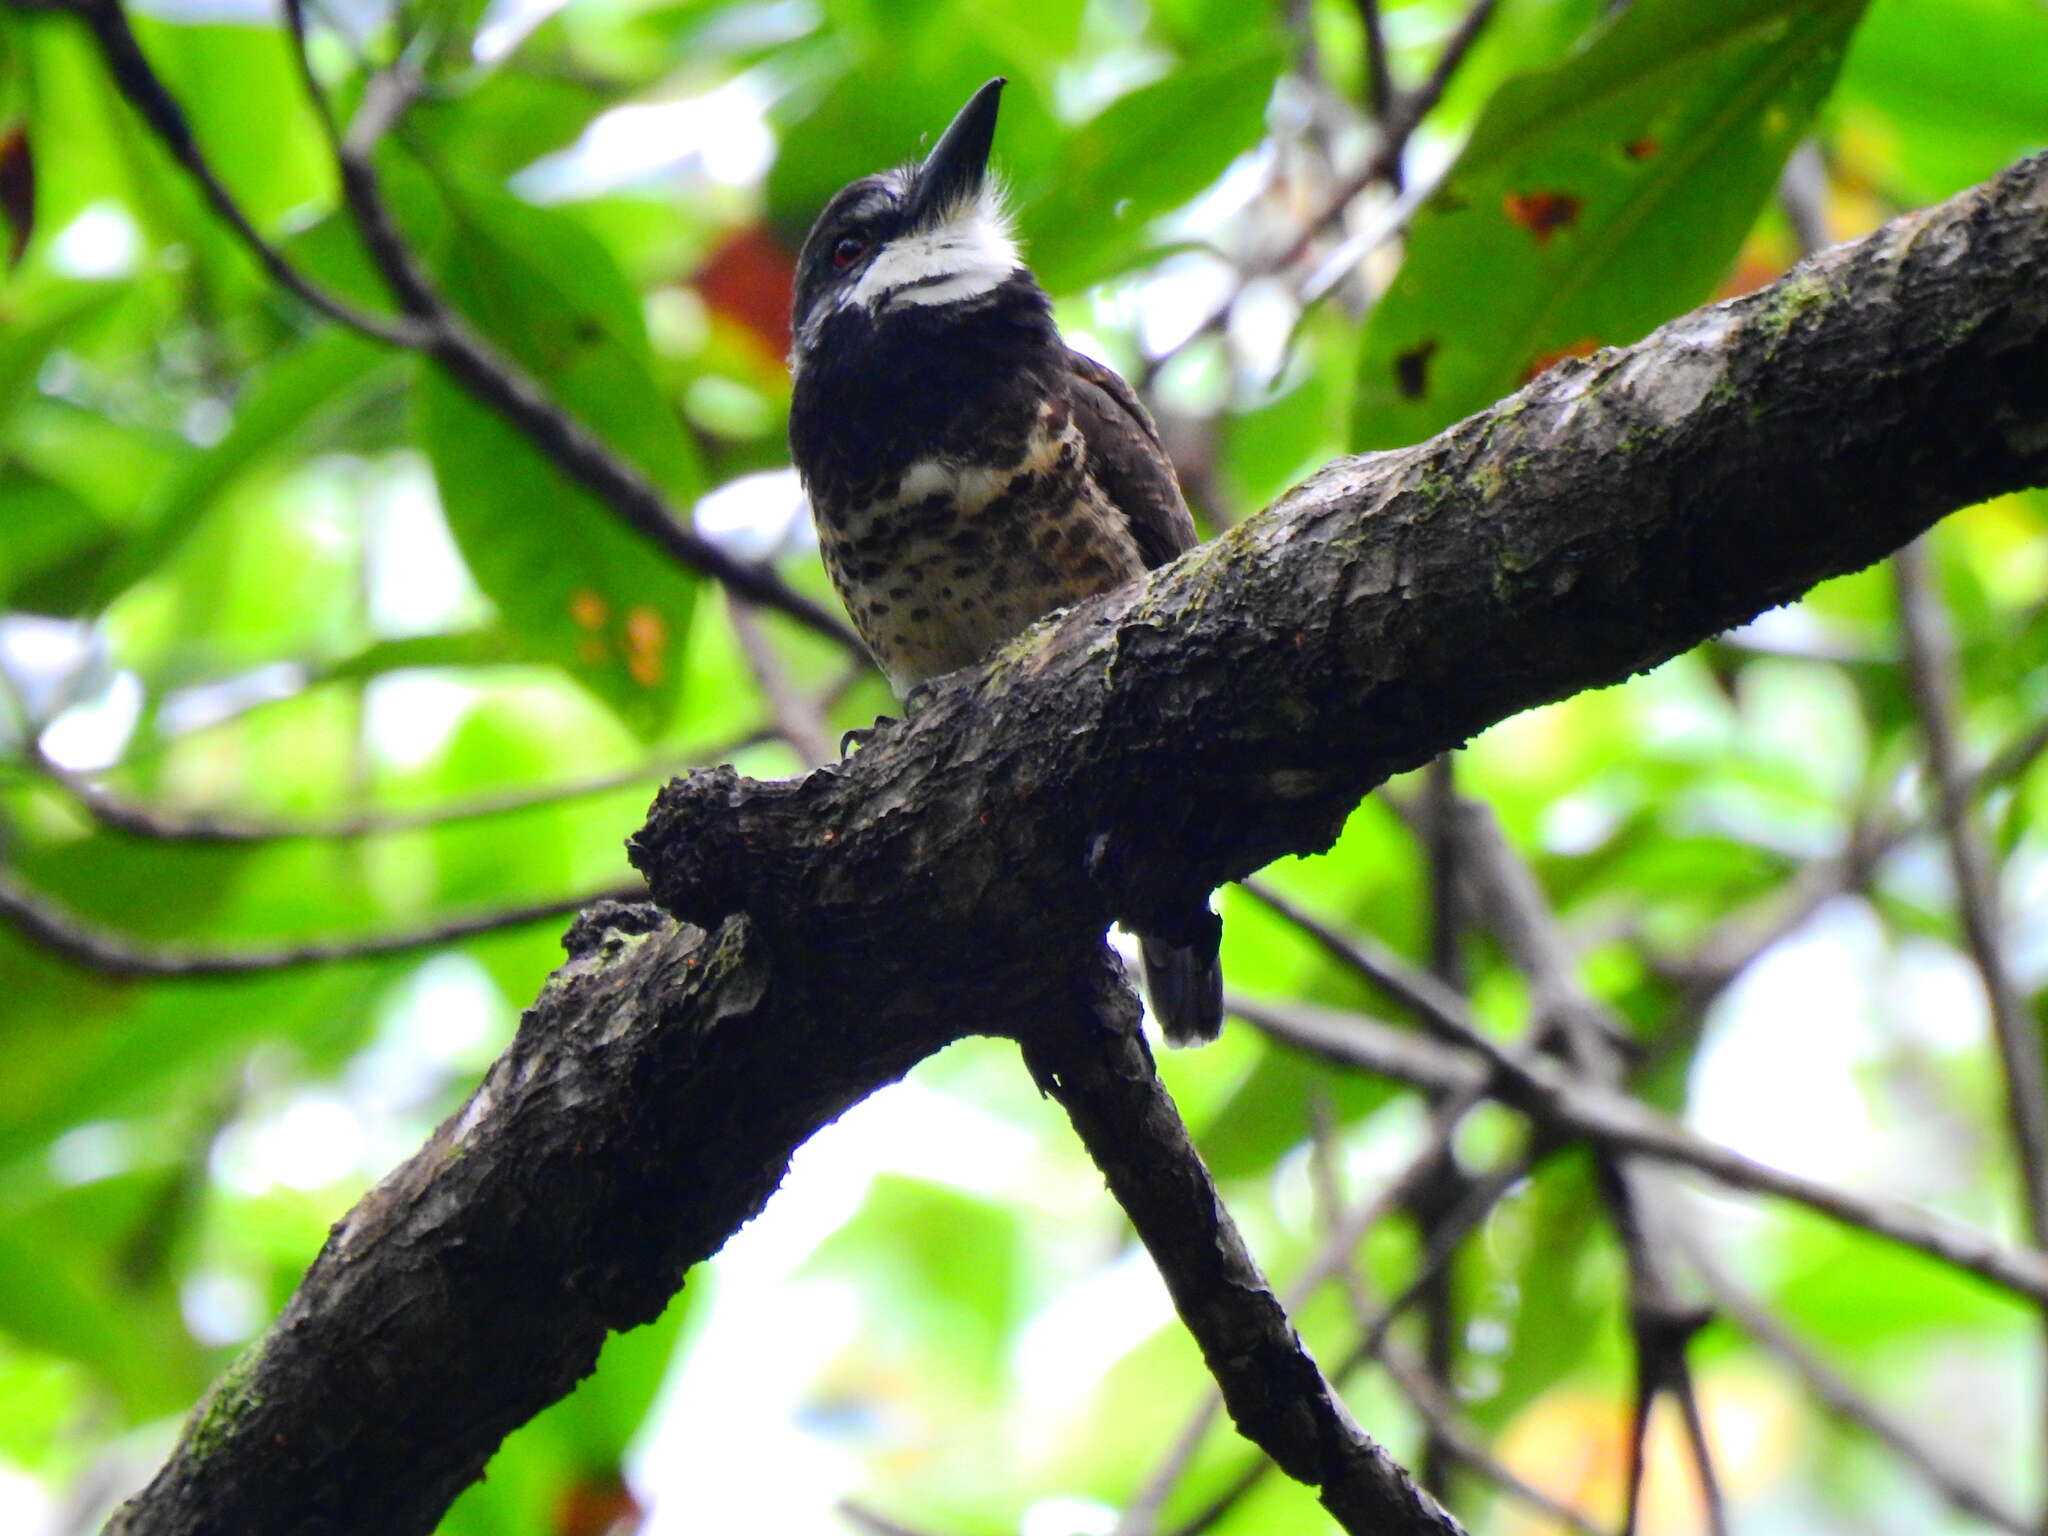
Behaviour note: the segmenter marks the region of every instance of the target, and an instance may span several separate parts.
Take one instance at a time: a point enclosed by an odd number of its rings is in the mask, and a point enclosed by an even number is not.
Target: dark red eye
[[[855,236],[848,236],[840,239],[835,246],[832,255],[834,265],[841,269],[849,268],[868,251],[867,241]]]

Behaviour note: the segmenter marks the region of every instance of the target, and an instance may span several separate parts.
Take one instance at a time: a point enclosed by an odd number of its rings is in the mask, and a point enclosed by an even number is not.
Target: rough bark
[[[1413,450],[1335,463],[1260,517],[1137,585],[1043,625],[841,766],[789,784],[756,784],[717,768],[665,790],[634,851],[663,903],[707,934],[629,907],[578,925],[571,952],[470,1104],[339,1224],[284,1316],[208,1397],[157,1480],[114,1520],[118,1532],[427,1532],[508,1431],[589,1370],[605,1331],[641,1323],[771,1194],[796,1144],[946,1041],[977,1031],[1023,1035],[1072,1002],[1057,991],[1114,917],[1165,932],[1186,896],[1288,853],[1324,848],[1363,792],[1517,710],[1629,676],[1826,578],[1876,560],[1954,508],[2048,478],[2048,158],[2035,157],[1975,191],[1809,262],[1771,289],[1680,319],[1641,344],[1555,369],[1514,398]]]

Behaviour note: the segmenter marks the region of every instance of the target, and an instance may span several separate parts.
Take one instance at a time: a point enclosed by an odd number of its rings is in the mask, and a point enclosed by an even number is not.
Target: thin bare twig
[[[1410,139],[1454,79],[1497,8],[1497,0],[1477,0],[1450,34],[1429,76],[1415,92],[1394,95],[1392,109],[1380,119],[1381,134],[1371,153],[1301,225],[1286,245],[1264,257],[1244,263],[1227,293],[1169,350],[1145,360],[1137,381],[1141,390],[1147,389],[1167,363],[1193,343],[1220,330],[1250,287],[1259,280],[1287,271],[1305,258],[1320,236],[1341,222],[1355,201],[1376,183],[1387,182],[1399,194],[1395,206],[1371,230],[1344,242],[1301,287],[1303,304],[1315,304],[1366,255],[1400,234],[1436,184],[1403,187],[1400,166]]]
[[[2048,1250],[2048,1080],[2039,1028],[2015,985],[2005,951],[1993,854],[1972,812],[1968,782],[1962,763],[1953,634],[1930,574],[1924,539],[1897,551],[1892,563],[1908,682],[1921,727],[1966,945],[1985,995],[2004,1080],[2008,1128],[2018,1165],[2026,1228],[2036,1248]],[[2048,1419],[2041,1430],[2048,1440]]]
[[[1580,1137],[1696,1170],[1729,1187],[1779,1197],[1821,1213],[1842,1224],[1920,1252],[2038,1302],[2048,1303],[2048,1257],[2029,1249],[2014,1249],[1943,1217],[1884,1197],[1859,1195],[1775,1167],[1693,1133],[1631,1097],[1581,1084],[1547,1063],[1523,1063],[1515,1076],[1497,1075],[1488,1062],[1366,1019],[1300,1005],[1259,1004],[1234,1011],[1271,1035],[1329,1060],[1442,1091],[1486,1084],[1485,1093],[1570,1137]]]
[[[1356,6],[1363,34],[1368,108],[1374,120],[1384,131],[1394,108],[1394,94],[1388,50],[1379,0],[1357,0]]]
[[[819,703],[794,686],[751,604],[735,596],[728,601],[729,618],[746,664],[767,703],[774,731],[809,768],[832,761],[837,757],[833,736]]]
[[[92,32],[117,87],[197,185],[210,205],[277,282],[322,314],[370,338],[432,357],[479,400],[514,426],[566,477],[588,489],[623,522],[675,559],[764,607],[772,608],[857,655],[864,654],[858,638],[840,617],[782,581],[772,570],[737,560],[686,527],[653,484],[549,398],[536,382],[485,343],[428,285],[382,201],[370,153],[417,87],[417,79],[404,64],[373,77],[355,122],[336,147],[343,187],[368,251],[405,313],[390,319],[360,310],[315,285],[260,236],[211,167],[179,105],[143,54],[119,0],[45,0],[80,16]]]
[[[420,929],[341,940],[334,939],[242,950],[206,951],[150,945],[93,925],[25,887],[4,871],[0,871],[0,915],[31,941],[54,954],[100,974],[122,979],[192,979],[268,973],[313,964],[382,957],[434,947],[466,938],[567,915],[601,900],[645,900],[644,887],[624,886],[450,919]]]
[[[318,312],[359,333],[396,346],[418,350],[429,337],[415,320],[378,315],[362,310],[318,286],[261,235],[207,161],[184,112],[142,52],[119,0],[53,0],[54,7],[78,15],[93,35],[116,86],[192,180],[214,212],[276,282]]]
[[[1930,580],[1924,544],[1916,541],[1894,555],[1893,565],[1908,677],[1920,721],[1968,950],[1984,989],[2007,1086],[2007,1110],[2024,1193],[2027,1228],[2036,1245],[2048,1249],[2048,1073],[2044,1073],[2039,1033],[2013,981],[2005,952],[1991,852],[1971,812],[1969,784],[1961,762],[1952,634]]]
[[[1458,1413],[1447,1376],[1432,1359],[1417,1354],[1389,1335],[1383,1341],[1378,1355],[1389,1376],[1420,1417],[1438,1458],[1463,1464],[1539,1514],[1586,1536],[1607,1535],[1581,1512],[1531,1484],[1492,1455],[1480,1434]],[[1327,1096],[1318,1095],[1312,1105],[1309,1171],[1320,1224],[1331,1247],[1341,1234],[1346,1205],[1341,1176],[1341,1146]],[[1339,1278],[1361,1331],[1370,1333],[1379,1319],[1355,1259],[1355,1241],[1343,1246],[1344,1258]],[[1419,1304],[1427,1314],[1444,1287],[1436,1282],[1423,1292]],[[1423,1485],[1441,1498],[1448,1492],[1444,1484],[1423,1476]]]

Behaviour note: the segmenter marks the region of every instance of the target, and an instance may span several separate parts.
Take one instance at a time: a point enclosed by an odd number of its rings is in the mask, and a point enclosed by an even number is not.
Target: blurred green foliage
[[[213,955],[421,933],[416,948],[205,980],[107,976],[0,927],[0,1514],[78,1530],[149,1473],[178,1415],[287,1296],[331,1220],[461,1099],[557,958],[559,916],[431,943],[437,923],[600,892],[626,879],[620,844],[670,768],[719,759],[766,777],[804,766],[773,691],[814,699],[826,735],[869,721],[887,694],[827,642],[760,612],[741,633],[723,596],[657,553],[431,365],[340,330],[273,286],[117,94],[73,17],[0,10],[0,217],[21,250],[0,294],[0,874],[42,903],[126,944]],[[451,302],[700,525],[829,603],[781,467],[789,256],[813,212],[843,180],[915,156],[983,78],[1010,75],[997,153],[1021,232],[1066,326],[1145,384],[1211,528],[1247,515],[1337,452],[1415,441],[1508,391],[1560,354],[1631,340],[1703,299],[1769,279],[1799,254],[1777,181],[1795,145],[1815,147],[1806,214],[1839,239],[1987,176],[2048,138],[2048,15],[2035,0],[1701,0],[1502,0],[1402,159],[1415,218],[1304,311],[1301,286],[1346,233],[1382,223],[1397,189],[1371,186],[1341,221],[1309,223],[1375,144],[1361,16],[1379,13],[1396,86],[1417,89],[1462,20],[1454,0],[1045,0],[581,0],[533,6],[428,3],[309,10],[314,74],[345,120],[372,72],[403,56],[427,88],[377,153],[400,226]],[[476,1536],[604,1531],[656,1496],[672,1528],[718,1528],[719,1443],[656,1432],[663,1380],[680,1382],[668,1423],[712,1423],[727,1392],[800,1427],[815,1530],[843,1487],[910,1521],[959,1532],[1101,1530],[1159,1463],[1203,1389],[1200,1367],[1080,1154],[1000,1046],[969,1041],[927,1065],[782,1198],[822,1217],[696,1278],[660,1324],[614,1341],[594,1379],[514,1437],[443,1528]],[[1642,1091],[1711,1132],[2006,1233],[2016,1229],[2000,1096],[1937,842],[1916,832],[1694,1019],[1678,962],[1869,822],[1921,806],[1920,736],[1884,575],[1866,572],[1633,683],[1504,723],[1458,756],[1460,788],[1489,802],[1550,893],[1595,987],[1656,1059]],[[1609,1518],[1613,1459],[1566,1467],[1543,1446],[1613,1447],[1630,1383],[1623,1266],[1584,1158],[1562,1157],[1504,1201],[1455,1269],[1463,1414],[1526,1474]],[[1714,1205],[1727,1263],[1867,1391],[1909,1410],[1929,1388],[1985,1406],[1923,1427],[2030,1498],[2032,1318],[1982,1285],[1800,1214]],[[211,163],[259,231],[332,292],[386,310],[284,31],[244,7],[164,0],[136,25]],[[1425,1123],[1412,1091],[1305,1059],[1240,1026],[1166,1070],[1264,1263],[1284,1279],[1317,1245],[1311,1129],[1354,1200],[1399,1168]],[[1969,1530],[1813,1406],[1783,1369],[1722,1325],[1698,1355],[1744,1531]],[[1958,634],[1965,751],[1980,762],[2048,716],[2048,496],[1973,508],[1934,539],[1940,594]],[[1332,853],[1267,873],[1293,903],[1428,961],[1431,864],[1408,782],[1362,806]],[[1393,1006],[1263,903],[1226,891],[1226,971],[1246,995],[1387,1015]],[[2048,772],[2027,765],[1986,800],[2015,912],[2048,893]],[[1527,1024],[1528,988],[1481,935],[1455,946],[1475,1013],[1505,1036]],[[1214,1529],[1275,1534],[1328,1528],[1306,1493],[1270,1479]],[[1412,1466],[1422,1433],[1406,1401],[1371,1371],[1353,1381],[1356,1412]],[[1229,1485],[1245,1450],[1212,1426],[1167,1508],[1185,1516]],[[1414,1271],[1417,1232],[1395,1218],[1361,1245],[1362,1283],[1384,1298]],[[1464,1477],[1451,1497],[1476,1531],[1546,1530]],[[1341,1357],[1354,1325],[1334,1291],[1299,1314],[1321,1357]],[[2038,1010],[2048,951],[2028,930],[2012,959]],[[1459,1146],[1482,1162],[1513,1139],[1482,1122]],[[755,1375],[781,1384],[767,1408],[737,1387]],[[758,1332],[712,1359],[720,1322]]]

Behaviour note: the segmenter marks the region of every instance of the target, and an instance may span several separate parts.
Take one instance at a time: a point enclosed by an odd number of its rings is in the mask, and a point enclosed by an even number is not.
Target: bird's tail
[[[1152,935],[1139,934],[1138,939],[1146,993],[1170,1045],[1183,1046],[1205,1043],[1218,1037],[1223,1021],[1222,979],[1216,937],[1195,946],[1183,946]]]

